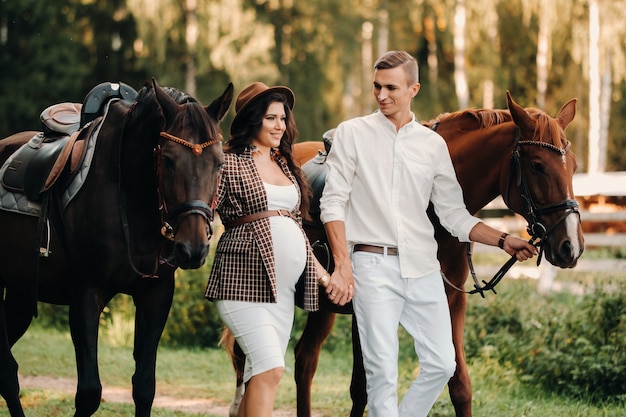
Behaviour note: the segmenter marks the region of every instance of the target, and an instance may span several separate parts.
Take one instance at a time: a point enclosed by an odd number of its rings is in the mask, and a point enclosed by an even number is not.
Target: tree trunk
[[[469,99],[467,76],[465,68],[465,39],[466,13],[465,0],[457,0],[455,7],[454,32],[454,49],[455,63],[454,76],[456,93],[458,101],[459,109],[464,109],[468,107]]]
[[[424,20],[424,26],[425,38],[427,42],[428,53],[427,55],[428,77],[430,91],[433,102],[437,102],[439,99],[438,76],[438,64],[436,34],[436,18],[431,10]]]
[[[185,92],[192,96],[196,97],[196,75],[197,71],[196,66],[196,56],[197,50],[198,30],[197,7],[197,0],[185,0],[186,24],[186,30],[185,37],[187,50],[186,57]]]
[[[545,106],[545,102],[548,80],[549,62],[550,30],[549,20],[545,15],[541,14],[539,16],[539,27],[537,45],[537,55],[536,59],[537,69],[537,96],[536,101],[537,107],[543,109]]]
[[[597,0],[589,0],[589,81],[589,126],[588,173],[597,173],[601,172],[601,161],[599,137],[600,133],[600,82],[599,59],[599,14]]]
[[[611,66],[612,54],[608,53],[605,59],[604,71],[602,72],[601,83],[600,108],[600,121],[599,144],[599,162],[598,166],[600,172],[605,172],[607,159],[608,149],[609,126],[611,110],[611,101],[613,80]]]
[[[369,93],[371,89],[373,61],[373,55],[372,51],[373,49],[372,42],[373,24],[369,21],[365,21],[362,25],[362,43],[361,47],[362,51],[362,73],[363,73],[361,85],[362,92],[361,96],[363,100],[361,104],[362,108],[361,114],[368,114],[373,111],[372,104],[372,97]]]

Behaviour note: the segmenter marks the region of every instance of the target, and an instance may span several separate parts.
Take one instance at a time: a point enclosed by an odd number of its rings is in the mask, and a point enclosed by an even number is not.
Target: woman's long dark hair
[[[282,157],[286,162],[289,169],[296,179],[301,191],[301,200],[300,209],[302,216],[305,220],[310,220],[309,210],[312,193],[310,187],[302,170],[294,162],[292,151],[292,146],[296,142],[298,135],[297,127],[291,110],[284,95],[277,92],[272,92],[256,98],[253,102],[246,106],[238,116],[245,122],[240,123],[241,127],[238,131],[232,132],[230,137],[226,144],[224,152],[240,154],[247,148],[251,146],[252,141],[259,133],[262,127],[263,121],[268,108],[271,103],[278,102],[283,104],[286,116],[286,129],[281,139],[278,151],[278,157]]]

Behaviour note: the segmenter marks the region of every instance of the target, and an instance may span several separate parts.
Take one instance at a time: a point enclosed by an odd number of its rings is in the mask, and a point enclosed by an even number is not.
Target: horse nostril
[[[177,242],[174,249],[175,258],[179,266],[184,269],[195,269],[201,267],[204,263],[208,254],[209,247],[208,245],[200,246],[196,248],[189,244]]]
[[[564,260],[570,262],[575,258],[574,249],[572,244],[570,240],[566,240],[561,244],[559,252],[559,256]]]
[[[191,257],[191,251],[189,245],[185,243],[177,242],[175,245],[175,254],[177,261],[181,264],[186,264],[189,260]]]

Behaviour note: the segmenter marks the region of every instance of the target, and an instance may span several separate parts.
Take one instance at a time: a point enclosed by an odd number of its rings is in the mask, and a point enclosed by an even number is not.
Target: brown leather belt
[[[227,229],[258,220],[263,218],[275,216],[289,217],[295,220],[295,217],[293,213],[287,210],[280,209],[278,210],[270,210],[258,212],[252,214],[239,217],[230,222],[224,224],[224,227]]]
[[[359,244],[354,245],[354,251],[362,251],[379,254],[385,254],[385,247],[373,245]],[[398,248],[394,247],[387,247],[387,256],[398,256]]]

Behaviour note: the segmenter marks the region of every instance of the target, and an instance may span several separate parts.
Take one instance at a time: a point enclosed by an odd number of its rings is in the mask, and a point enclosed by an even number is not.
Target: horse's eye
[[[162,160],[162,164],[164,168],[168,168],[171,169],[175,168],[175,161],[174,159],[167,156],[168,155],[163,155]]]
[[[540,163],[536,162],[532,162],[531,161],[530,166],[533,172],[538,173],[545,173],[545,171],[544,166]]]

